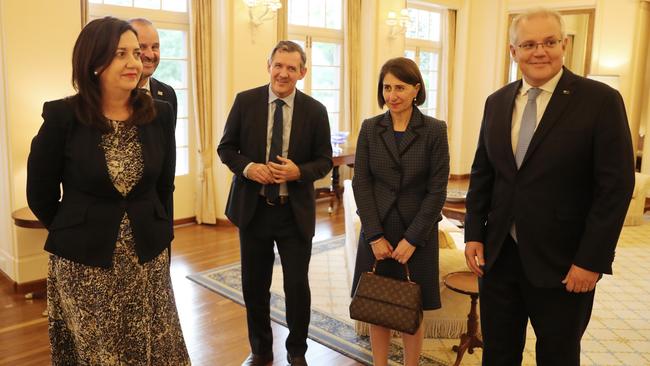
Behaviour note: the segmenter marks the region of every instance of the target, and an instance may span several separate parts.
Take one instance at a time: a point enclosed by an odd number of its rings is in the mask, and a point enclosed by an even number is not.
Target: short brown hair
[[[423,104],[426,99],[426,93],[424,81],[417,65],[413,60],[403,57],[399,57],[388,60],[382,67],[379,76],[377,93],[378,107],[383,108],[385,104],[385,100],[383,96],[383,78],[389,73],[393,75],[401,81],[414,86],[420,83],[420,88],[414,102],[414,104],[418,106]]]
[[[301,58],[301,62],[300,66],[301,70],[305,69],[307,61],[306,54],[303,49],[300,45],[294,42],[286,40],[282,40],[274,47],[270,55],[268,60],[268,64],[271,65],[272,60],[274,56],[277,52],[298,52]]]
[[[121,35],[127,32],[133,32],[137,38],[137,33],[129,23],[123,20],[108,16],[91,21],[83,28],[77,39],[73,50],[72,65],[72,85],[78,93],[70,99],[75,108],[75,114],[79,122],[93,126],[104,132],[110,131],[111,127],[102,110],[100,75],[111,63],[114,59]],[[143,91],[137,87],[131,91],[129,102],[132,109],[132,114],[127,122],[138,125],[151,122],[155,116],[155,110],[152,98]]]

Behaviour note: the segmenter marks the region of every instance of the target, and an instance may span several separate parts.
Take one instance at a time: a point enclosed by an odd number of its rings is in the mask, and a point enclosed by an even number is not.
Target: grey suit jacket
[[[353,184],[354,194],[365,237],[370,238],[385,232],[382,223],[391,208],[396,207],[402,221],[407,230],[404,236],[411,244],[421,246],[427,245],[435,233],[436,223],[441,220],[441,210],[446,198],[446,189],[449,172],[449,158],[446,123],[424,115],[415,107],[411,119],[399,146],[396,143],[390,112],[365,120],[362,126],[357,143]]]

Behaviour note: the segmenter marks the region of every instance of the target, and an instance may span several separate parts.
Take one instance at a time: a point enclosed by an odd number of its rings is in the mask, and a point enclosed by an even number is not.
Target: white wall
[[[13,235],[11,215],[12,205],[12,197],[10,191],[10,177],[12,176],[9,164],[7,129],[5,93],[5,82],[4,51],[3,23],[0,21],[0,201],[5,203],[0,205],[0,270],[8,275],[12,278],[16,275],[14,274],[13,247]],[[2,7],[0,4],[0,19],[2,19]]]
[[[3,65],[5,94],[1,117],[6,123],[6,137],[1,146],[8,154],[9,179],[3,181],[0,187],[0,197],[4,207],[9,206],[11,211],[26,206],[25,188],[26,184],[26,163],[32,137],[35,135],[42,122],[40,115],[43,103],[48,100],[56,99],[72,94],[71,77],[71,56],[74,43],[81,26],[80,13],[80,5],[79,1],[21,0],[2,0],[0,4],[0,22],[2,26]],[[17,266],[23,247],[13,239],[10,247],[0,243],[0,264],[5,260],[3,271],[17,281],[20,277],[32,280],[28,274],[18,276]],[[8,189],[11,193],[11,198],[5,201],[2,196]],[[7,232],[4,226],[0,226],[4,238],[14,231]],[[29,258],[22,258],[33,262],[35,258],[30,249]],[[7,221],[0,216],[4,225]],[[0,170],[8,167],[0,165]],[[40,256],[46,256],[41,250]],[[10,205],[3,204],[10,201]]]

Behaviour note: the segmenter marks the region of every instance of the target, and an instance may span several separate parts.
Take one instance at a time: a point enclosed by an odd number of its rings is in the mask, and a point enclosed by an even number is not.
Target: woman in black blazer
[[[50,253],[48,283],[49,331],[53,365],[186,365],[190,363],[177,314],[169,271],[169,247],[173,236],[171,207],[175,166],[174,118],[170,104],[156,101],[136,87],[143,73],[137,34],[127,22],[110,17],[93,20],[81,31],[73,50],[73,84],[78,93],[74,96],[45,103],[43,109],[44,122],[32,143],[28,162],[27,197],[31,209],[48,230],[45,248]]]
[[[449,157],[446,127],[444,122],[422,114],[416,106],[424,103],[426,97],[424,81],[417,66],[412,60],[401,57],[387,61],[381,69],[377,92],[379,107],[387,106],[389,110],[385,113],[364,121],[357,142],[353,188],[362,227],[357,254],[353,287],[353,292],[356,287],[361,273],[371,271],[375,261],[381,261],[377,268],[378,274],[401,279],[405,278],[403,264],[408,263],[412,280],[421,286],[423,310],[439,309],[441,305],[439,293],[437,223],[441,218],[441,210],[446,198],[446,189],[449,171]],[[391,329],[371,324],[370,331],[374,365],[378,366],[387,365]],[[424,333],[422,326],[414,335],[402,334],[404,342],[404,364],[410,366],[418,365]]]

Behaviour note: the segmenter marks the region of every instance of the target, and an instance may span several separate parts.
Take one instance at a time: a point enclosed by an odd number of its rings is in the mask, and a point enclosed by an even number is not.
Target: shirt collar
[[[151,92],[151,88],[150,83],[151,77],[148,77],[146,83],[140,88],[148,90],[150,92]]]
[[[561,68],[559,72],[548,81],[544,84],[538,87],[540,89],[551,94],[553,94],[554,91],[563,73],[563,68]],[[529,89],[534,87],[527,83],[526,80],[522,78],[522,85],[519,91],[520,95],[526,95]]]
[[[282,99],[289,108],[293,108],[296,93],[296,89],[294,88],[293,92],[289,95],[283,98],[280,98],[276,95],[274,93],[272,89],[270,83],[269,85],[269,97],[268,102],[269,104],[273,103],[276,99]]]

